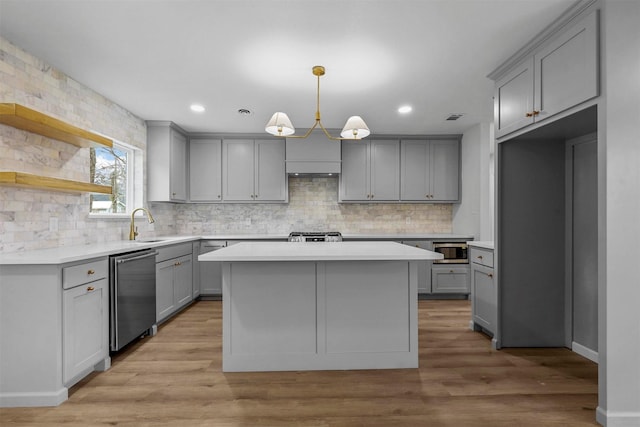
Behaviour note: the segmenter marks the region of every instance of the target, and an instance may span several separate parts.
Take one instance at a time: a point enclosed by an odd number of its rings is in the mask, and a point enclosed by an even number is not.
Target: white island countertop
[[[198,261],[343,261],[366,260],[435,260],[444,258],[441,254],[398,243],[385,241],[372,241],[368,242],[244,242],[198,256]]]

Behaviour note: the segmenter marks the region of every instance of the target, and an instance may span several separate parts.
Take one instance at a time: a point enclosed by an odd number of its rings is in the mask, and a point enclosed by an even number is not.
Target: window
[[[136,149],[115,141],[112,148],[102,147],[90,149],[90,178],[92,183],[111,186],[113,190],[112,195],[102,194],[92,194],[90,198],[90,213],[111,215],[116,214],[126,214],[130,212],[136,199],[134,192]]]

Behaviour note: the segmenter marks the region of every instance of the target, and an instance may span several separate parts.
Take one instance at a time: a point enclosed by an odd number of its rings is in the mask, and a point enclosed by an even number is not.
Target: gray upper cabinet
[[[179,132],[177,126],[170,122],[147,122],[147,147],[148,201],[183,202],[187,200],[187,140],[183,133]]]
[[[527,58],[496,80],[495,109],[496,137],[499,138],[533,123],[539,122],[599,95],[598,28],[598,11],[593,11],[537,50],[531,57]]]
[[[283,202],[287,200],[287,183],[285,167],[285,141],[261,140],[255,140],[255,201],[279,201]]]
[[[532,113],[533,109],[534,81],[534,71],[533,58],[531,58],[515,68],[502,78],[496,82],[495,107],[495,128],[496,138],[505,135],[533,123],[534,118]]]
[[[571,27],[539,51],[534,57],[535,71],[534,119],[538,121],[567,109],[584,101],[595,97],[599,95],[598,72],[598,39],[597,30],[598,12],[594,11],[583,19]]]
[[[342,173],[340,179],[340,201],[398,201],[400,184],[400,145],[398,140],[369,140],[367,141],[342,141]]]
[[[189,144],[189,199],[193,202],[219,202],[222,198],[222,141],[219,139],[190,139]]]
[[[222,174],[223,200],[228,201],[247,201],[286,202],[288,197],[286,173],[285,168],[285,140],[257,140],[239,139],[237,140],[223,140],[222,145]]]
[[[401,145],[401,187],[400,200],[405,201],[452,202],[459,201],[460,151],[460,145],[459,140],[402,140]]]

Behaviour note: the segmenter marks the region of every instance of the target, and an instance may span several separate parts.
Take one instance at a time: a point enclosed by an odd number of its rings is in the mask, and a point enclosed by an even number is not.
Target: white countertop
[[[286,240],[289,234],[221,234],[222,235],[174,236],[162,236],[134,241],[127,240],[74,246],[64,246],[53,248],[0,254],[0,265],[49,265],[62,264],[150,248],[198,240],[222,240],[226,241],[233,240]],[[344,234],[343,237],[348,240],[354,239],[370,241],[393,240],[397,241],[408,240],[468,240],[474,237],[467,235],[445,234]]]
[[[244,242],[198,256],[198,261],[341,261],[364,260],[429,260],[442,259],[444,255],[394,242],[374,241],[376,242]]]
[[[342,233],[343,239],[350,240],[393,240],[397,241],[408,240],[470,240],[474,236],[446,233],[392,234],[379,233],[373,234],[348,234]],[[288,239],[289,234],[222,234],[218,235],[207,235],[201,236],[202,239],[209,240],[284,240]]]
[[[492,241],[469,241],[467,242],[468,246],[476,247],[480,248],[493,250],[494,248],[494,242]]]
[[[149,241],[142,240],[136,241],[129,241],[129,240],[90,244],[77,246],[68,246],[30,251],[19,252],[0,254],[0,265],[30,265],[53,264],[60,264],[123,253],[135,251],[143,249],[199,240],[200,236],[173,236],[167,237],[150,238]]]

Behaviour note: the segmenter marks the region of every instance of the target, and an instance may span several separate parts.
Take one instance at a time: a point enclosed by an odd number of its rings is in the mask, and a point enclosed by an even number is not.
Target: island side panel
[[[330,261],[326,262],[223,262],[223,372],[257,371],[418,368],[417,285],[417,263],[406,261]],[[373,324],[378,331],[370,332]]]
[[[391,261],[353,261],[351,262],[327,262],[325,276],[326,283],[325,298],[326,322],[326,352],[330,354],[354,353],[410,352],[410,308],[408,303],[410,290],[409,286],[407,262]]]
[[[224,262],[223,267],[223,371],[235,370],[233,361],[245,365],[251,370],[267,371],[272,370],[281,370],[281,365],[288,359],[295,360],[304,355],[316,356],[316,262]]]

